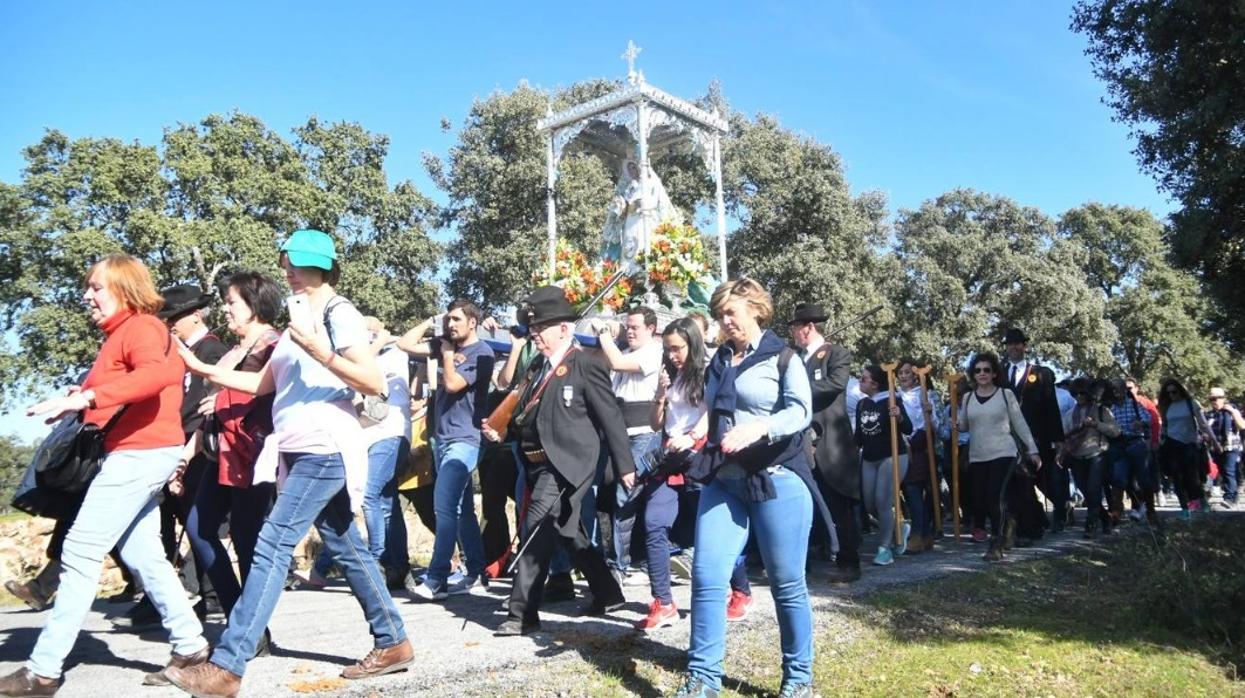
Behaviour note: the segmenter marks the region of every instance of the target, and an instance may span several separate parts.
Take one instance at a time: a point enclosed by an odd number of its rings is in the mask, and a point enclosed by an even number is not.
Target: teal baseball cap
[[[333,262],[337,257],[333,239],[325,232],[313,229],[304,229],[293,232],[281,247],[281,251],[287,255],[291,265],[298,267],[313,267],[329,271],[332,267]]]

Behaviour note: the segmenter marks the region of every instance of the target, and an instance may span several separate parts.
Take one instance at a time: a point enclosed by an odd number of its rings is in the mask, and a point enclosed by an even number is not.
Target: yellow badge
[[[565,365],[560,365],[555,371],[555,376],[560,377],[564,376],[568,373],[568,369]]]
[[[823,359],[826,356],[827,350],[823,348],[816,354],[816,358],[819,360]]]
[[[1033,383],[1037,382],[1037,378],[1036,374],[1031,373],[1028,377],[1028,379],[1027,379],[1029,383]]]

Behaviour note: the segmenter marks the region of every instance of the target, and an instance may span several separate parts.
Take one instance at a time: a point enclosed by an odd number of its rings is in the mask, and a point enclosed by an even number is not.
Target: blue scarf
[[[705,446],[688,471],[688,475],[698,482],[706,483],[712,480],[728,459],[721,449],[722,436],[734,426],[737,397],[735,385],[739,376],[749,369],[779,355],[786,346],[773,332],[767,330],[763,334],[756,349],[736,366],[732,365],[734,351],[730,343],[726,343],[717,350],[708,367],[704,399],[709,407],[709,429]],[[757,442],[732,455],[729,459],[739,464],[749,473],[748,488],[754,501],[762,501],[775,498],[777,494],[766,468],[781,464],[793,470],[808,470],[804,450],[804,436],[803,432],[769,443]]]

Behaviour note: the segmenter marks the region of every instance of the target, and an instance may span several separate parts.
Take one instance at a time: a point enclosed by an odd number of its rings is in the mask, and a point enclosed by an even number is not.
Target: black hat
[[[164,298],[164,305],[156,314],[159,319],[164,320],[176,319],[196,310],[207,307],[215,300],[211,294],[203,293],[198,286],[191,284],[181,284],[162,290],[160,295]]]
[[[1029,339],[1023,330],[1016,328],[1009,328],[1005,334],[1003,341],[1004,344],[1023,343],[1028,344]]]
[[[536,290],[520,303],[517,318],[520,324],[528,326],[539,324],[566,321],[573,321],[578,319],[578,315],[567,299],[562,289],[556,286],[544,286]]]
[[[811,322],[818,323],[826,321],[829,317],[820,304],[800,302],[796,306],[790,324]]]

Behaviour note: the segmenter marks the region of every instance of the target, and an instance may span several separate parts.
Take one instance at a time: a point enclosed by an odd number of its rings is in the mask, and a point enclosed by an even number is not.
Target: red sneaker
[[[985,542],[987,539],[987,535],[985,529],[975,528],[972,532],[972,538],[973,542]]]
[[[675,604],[663,604],[659,599],[655,599],[651,602],[648,615],[636,623],[636,628],[645,632],[660,628],[673,626],[679,617],[678,611]]]
[[[727,620],[731,622],[743,621],[749,614],[753,603],[752,595],[733,590],[729,599],[726,616]]]

